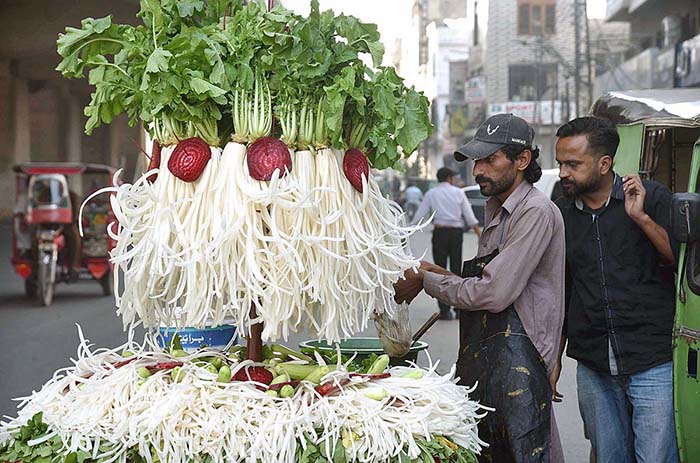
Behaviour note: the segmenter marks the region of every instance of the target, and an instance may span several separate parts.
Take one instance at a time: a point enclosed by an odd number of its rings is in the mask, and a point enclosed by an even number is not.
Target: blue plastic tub
[[[175,328],[167,328],[163,327],[159,328],[158,343],[163,347],[167,346],[174,334],[179,333],[180,341],[184,351],[193,352],[204,346],[217,349],[223,349],[234,338],[233,344],[237,343],[237,334],[235,325],[221,325],[216,327],[209,327],[202,329],[191,328],[187,327],[179,330]]]

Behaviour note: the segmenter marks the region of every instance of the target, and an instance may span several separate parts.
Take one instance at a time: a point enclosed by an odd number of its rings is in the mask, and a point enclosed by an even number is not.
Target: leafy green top
[[[63,58],[57,69],[69,78],[82,78],[87,69],[90,84],[95,87],[90,104],[85,108],[87,133],[125,111],[132,125],[141,119],[153,136],[166,145],[176,143],[178,139],[197,136],[214,145],[226,144],[232,132],[237,131],[237,141],[249,141],[251,126],[258,125],[256,117],[274,116],[273,128],[292,148],[309,149],[331,146],[338,148],[358,148],[367,154],[372,165],[379,169],[396,166],[402,155],[409,155],[431,132],[427,99],[413,88],[407,88],[392,68],[379,67],[384,51],[376,25],[362,23],[356,18],[319,10],[318,0],[311,0],[311,14],[306,19],[279,6],[268,12],[256,2],[245,3],[241,0],[142,0],[138,16],[144,24],[137,26],[112,24],[111,17],[83,19],[81,29],[68,27],[58,40],[58,52]],[[271,115],[264,115],[265,105],[255,108],[256,97],[270,89]],[[362,60],[363,55],[371,57],[372,67]]]

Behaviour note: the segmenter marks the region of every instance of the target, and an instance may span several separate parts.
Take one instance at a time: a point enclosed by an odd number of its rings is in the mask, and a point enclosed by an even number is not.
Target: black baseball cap
[[[463,161],[469,158],[476,160],[485,158],[507,145],[520,145],[524,148],[532,146],[534,135],[534,131],[525,120],[510,113],[501,113],[490,117],[480,125],[473,139],[466,144],[458,148],[454,153],[455,160]]]

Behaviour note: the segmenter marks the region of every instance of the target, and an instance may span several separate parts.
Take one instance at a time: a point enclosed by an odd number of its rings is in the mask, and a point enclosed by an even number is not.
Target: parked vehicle
[[[61,163],[26,163],[13,166],[16,177],[16,203],[14,215],[12,263],[17,274],[24,279],[25,292],[28,297],[36,297],[43,306],[51,305],[56,282],[67,282],[72,279],[89,278],[99,281],[104,295],[112,294],[111,267],[108,258],[108,252],[114,244],[107,235],[107,224],[114,220],[107,196],[92,199],[84,208],[83,219],[84,236],[80,239],[77,235],[77,212],[83,199],[75,191],[82,191],[85,185],[94,188],[108,184],[115,170],[111,167],[95,164]],[[76,251],[80,253],[79,267],[73,268],[72,257]]]
[[[485,205],[488,198],[482,194],[478,185],[470,185],[462,188],[464,192],[472,207],[474,213],[481,226],[485,225],[484,224],[485,212]]]
[[[671,218],[673,238],[682,243],[678,266],[676,315],[673,334],[674,396],[677,435],[681,461],[687,463],[700,461],[700,427],[696,426],[700,419],[700,379],[698,375],[698,353],[700,349],[700,92],[696,89],[675,89],[614,92],[604,95],[594,104],[593,114],[613,120],[617,125],[621,143],[615,156],[614,170],[621,175],[638,173],[641,177],[663,183],[673,191]]]
[[[535,187],[541,191],[553,201],[555,201],[563,195],[559,180],[559,171],[558,167],[553,169],[544,169],[542,172],[542,176],[539,181],[534,184]]]

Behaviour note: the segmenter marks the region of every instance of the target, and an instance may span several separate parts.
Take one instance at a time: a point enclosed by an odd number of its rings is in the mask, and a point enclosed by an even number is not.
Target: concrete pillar
[[[125,162],[124,156],[125,152],[124,137],[128,135],[124,129],[124,122],[123,117],[118,117],[113,120],[109,126],[109,157],[106,164],[116,167],[122,167]]]
[[[15,76],[12,77],[11,92],[12,115],[13,159],[14,163],[27,162],[31,160],[31,132],[30,109],[30,98],[27,80]]]
[[[65,95],[66,109],[66,129],[65,136],[66,160],[70,162],[82,162],[82,150],[83,120],[82,115],[83,109],[79,98],[69,92]]]

